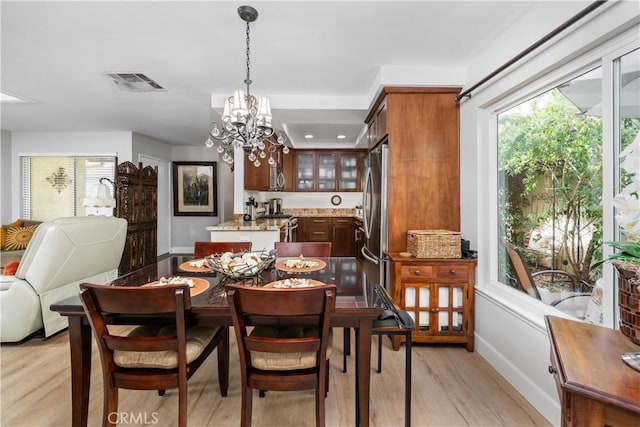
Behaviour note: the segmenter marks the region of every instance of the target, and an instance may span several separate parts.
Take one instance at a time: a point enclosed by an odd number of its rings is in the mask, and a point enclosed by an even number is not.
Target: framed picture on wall
[[[173,187],[174,209],[174,216],[217,216],[217,193],[216,162],[173,162]]]

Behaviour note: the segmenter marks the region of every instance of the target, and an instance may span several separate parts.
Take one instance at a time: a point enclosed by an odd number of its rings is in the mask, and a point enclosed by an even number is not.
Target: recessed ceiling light
[[[310,134],[305,134],[304,137],[306,139],[313,139],[314,137],[314,135]]]
[[[346,137],[346,135],[342,134],[337,135],[337,138],[340,139],[345,139]]]

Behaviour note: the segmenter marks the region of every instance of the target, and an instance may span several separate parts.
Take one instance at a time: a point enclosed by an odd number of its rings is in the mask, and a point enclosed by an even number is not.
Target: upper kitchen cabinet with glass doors
[[[363,150],[301,150],[296,152],[296,186],[295,191],[346,191],[361,191]]]

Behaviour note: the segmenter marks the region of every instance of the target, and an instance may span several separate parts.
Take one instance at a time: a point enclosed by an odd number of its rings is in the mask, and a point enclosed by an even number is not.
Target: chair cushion
[[[252,366],[257,369],[266,370],[281,370],[304,369],[315,367],[316,363],[316,352],[274,353],[256,351],[251,351]],[[257,326],[251,333],[252,336],[277,338],[299,338],[318,335],[317,329],[312,329],[292,326],[279,328],[266,326]],[[327,347],[326,358],[329,360],[332,352],[333,329],[329,330],[329,343]]]
[[[114,351],[114,361],[117,366],[128,368],[147,368],[170,369],[176,368],[178,364],[178,356],[176,351],[163,351],[147,352],[125,351]],[[187,363],[191,363],[200,356],[202,352],[210,342],[221,327],[207,327],[195,326],[187,329],[186,334],[186,355]],[[175,335],[175,327],[169,326],[162,327],[152,326],[139,326],[129,333],[128,336],[138,337],[153,336],[170,336]]]

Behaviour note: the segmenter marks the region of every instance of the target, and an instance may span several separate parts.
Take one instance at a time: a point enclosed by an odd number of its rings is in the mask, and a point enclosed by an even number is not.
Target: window
[[[113,208],[101,208],[83,207],[82,200],[99,182],[100,178],[114,179],[115,175],[116,157],[69,157],[37,156],[25,156],[21,158],[22,172],[22,195],[21,218],[45,221],[61,217],[95,215],[112,215]],[[112,184],[107,184],[114,197]]]
[[[604,79],[601,65],[497,115],[498,151],[498,236],[499,240],[498,275],[500,282],[521,290],[533,297],[579,318],[585,317],[593,289],[601,275],[600,271],[591,269],[591,265],[602,258],[603,224],[603,209],[610,203],[603,199],[603,170],[619,170],[618,154],[639,137],[640,122],[638,49],[613,61],[614,104],[603,102],[603,86],[613,84],[609,78]],[[603,107],[613,111],[616,128],[613,140],[603,141]],[[631,182],[629,174],[621,170],[617,185],[623,187]],[[614,144],[613,158],[605,156],[604,144]]]
[[[619,241],[630,238],[636,241],[640,240],[640,164],[638,160],[640,153],[640,48],[619,58],[614,61],[614,120],[615,124],[614,142],[618,148],[618,156],[623,155],[624,159],[618,170],[618,179],[616,183],[616,196],[614,200],[617,223],[620,227],[622,236],[615,236]],[[636,155],[626,155],[632,150]]]

